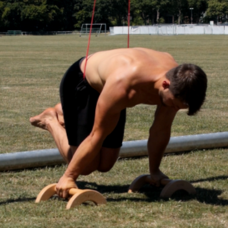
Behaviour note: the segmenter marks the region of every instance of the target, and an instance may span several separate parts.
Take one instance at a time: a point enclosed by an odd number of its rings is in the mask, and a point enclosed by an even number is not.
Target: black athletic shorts
[[[64,117],[66,131],[68,139],[69,145],[74,146],[79,146],[82,141],[89,135],[91,131],[93,126],[97,101],[99,97],[99,93],[94,89],[90,86],[86,79],[83,79],[83,74],[80,69],[80,64],[84,58],[81,58],[70,67],[64,75],[60,85],[60,96]],[[119,122],[111,134],[107,136],[103,143],[103,147],[112,148],[118,148],[122,146],[126,116],[126,109],[121,111]]]

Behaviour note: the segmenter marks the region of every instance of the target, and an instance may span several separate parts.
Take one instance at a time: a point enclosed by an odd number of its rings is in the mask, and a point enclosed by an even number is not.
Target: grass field
[[[134,178],[141,174],[148,173],[148,158],[120,159],[109,173],[100,173],[96,172],[88,176],[80,176],[78,184],[80,188],[92,188],[98,190],[107,197],[108,205],[97,207],[90,204],[86,204],[69,211],[65,211],[66,201],[53,199],[38,205],[34,204],[35,197],[43,187],[58,180],[66,169],[66,165],[0,173],[0,226],[5,228],[18,227],[142,227],[228,227],[228,149],[218,149],[211,150],[200,150],[187,153],[165,156],[161,166],[162,171],[172,179],[182,179],[190,181],[196,189],[197,194],[193,196],[180,192],[168,200],[163,200],[158,197],[161,190],[146,186],[141,193],[127,194],[128,187]],[[54,106],[59,100],[59,84],[63,74],[71,64],[86,53],[87,38],[73,35],[65,36],[34,36],[0,37],[0,153],[52,148],[56,147],[48,133],[30,126],[29,117],[39,113],[49,106]],[[228,127],[227,109],[228,99],[228,57],[228,36],[202,36],[198,35],[180,36],[136,36],[131,36],[131,47],[140,46],[168,52],[173,55],[178,63],[190,62],[201,66],[208,75],[208,89],[206,102],[200,113],[193,117],[187,116],[185,112],[179,112],[174,122],[172,130],[172,136],[227,131]],[[153,120],[154,107],[142,105],[128,110],[125,137],[125,141],[129,140],[146,139],[148,135],[148,130]],[[126,47],[127,41],[126,36],[102,36],[91,39],[90,54],[97,51],[122,47]]]

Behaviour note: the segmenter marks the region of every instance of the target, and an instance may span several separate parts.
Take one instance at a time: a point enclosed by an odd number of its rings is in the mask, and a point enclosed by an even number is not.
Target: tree
[[[81,27],[82,23],[90,23],[91,21],[92,12],[93,6],[93,0],[79,0],[75,2],[74,7],[74,12],[76,12],[72,15],[75,17],[76,22],[74,26],[74,27],[78,29]]]
[[[122,25],[124,21],[127,21],[128,9],[128,1],[126,0],[110,0],[110,14],[112,21],[113,24],[116,25]],[[131,6],[132,8],[132,3]]]
[[[62,18],[63,12],[63,8],[58,7],[58,5],[54,5],[53,3],[57,3],[57,1],[50,1],[45,0],[33,1],[30,0],[28,3],[30,4],[24,4],[24,6],[21,12],[22,28],[28,30],[36,31],[37,30],[59,30],[61,25]]]
[[[0,30],[6,30],[10,29],[14,30],[35,31],[65,30],[80,29],[82,23],[90,23],[91,21],[94,0],[12,0],[0,0]],[[177,24],[184,23],[190,23],[191,12],[193,16],[194,22],[199,23],[202,19],[202,14],[206,12],[206,21],[212,20],[219,21],[223,21],[228,13],[228,0],[146,0],[131,0],[131,25],[145,25],[157,23],[160,23],[165,20],[174,23],[177,18]],[[106,23],[108,27],[112,25],[120,25],[127,24],[128,8],[128,0],[97,0],[94,19],[94,23]],[[194,10],[190,11],[190,8],[194,8]]]
[[[3,26],[3,27],[7,28],[8,27],[15,30],[20,29],[21,17],[20,18],[21,11],[24,5],[24,3],[22,2],[16,2],[6,1],[8,2],[4,2],[1,4],[3,8],[0,10],[2,11],[1,18],[1,22]]]
[[[54,30],[60,28],[62,19],[63,12],[63,8],[57,7],[59,6],[52,3],[60,3],[60,0],[25,0],[21,1],[13,0],[9,0],[1,3],[0,2],[1,23],[2,27],[13,30],[24,30],[28,31],[47,30]]]
[[[62,29],[67,30],[72,30],[74,29],[74,25],[76,22],[76,18],[73,16],[75,12],[74,10],[74,6],[77,1],[78,3],[78,0],[65,0],[63,1],[61,0],[61,8],[63,8],[62,21]]]
[[[4,1],[0,1],[0,29],[4,29],[5,25],[5,23],[3,17],[3,12],[5,14],[6,13],[5,10],[6,2]]]
[[[188,8],[186,10],[185,14],[190,16],[188,16],[188,18],[192,17],[189,15],[192,13],[193,17],[193,22],[199,23],[203,21],[202,20],[203,16],[206,11],[207,7],[208,3],[207,5],[208,0],[190,0],[186,1],[188,2]],[[191,12],[190,8],[193,8],[192,12]]]
[[[132,0],[131,5],[132,3],[132,14],[136,16],[140,16],[142,18],[143,22],[146,26],[146,24],[154,23],[154,18],[157,10],[156,5],[158,1],[154,0],[140,0],[142,1],[136,0]]]
[[[206,20],[215,20],[217,22],[225,20],[225,16],[228,14],[228,1],[226,0],[209,0],[208,3],[208,8],[206,12]]]
[[[187,5],[187,0],[171,0],[170,3],[170,9],[171,7],[170,11],[171,11],[173,15],[177,15],[178,19],[177,23],[180,24],[183,18],[183,12],[186,7],[187,9],[188,3]]]
[[[97,0],[95,9],[94,22],[95,23],[106,23],[107,25],[108,26],[113,24],[118,25],[122,25],[123,19],[127,17],[127,1],[117,0]],[[75,11],[74,16],[76,20],[75,27],[76,28],[80,28],[83,23],[90,23],[91,21],[92,14],[94,1],[92,0],[78,0],[74,5],[74,9]]]

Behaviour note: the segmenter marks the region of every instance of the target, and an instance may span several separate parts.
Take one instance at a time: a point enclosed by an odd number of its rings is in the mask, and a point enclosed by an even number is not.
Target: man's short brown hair
[[[207,77],[205,73],[200,67],[193,64],[183,64],[176,67],[167,72],[166,76],[170,81],[170,91],[173,93],[174,97],[179,98],[189,106],[188,113],[188,115],[193,115],[198,111],[199,111],[205,99],[207,86]]]

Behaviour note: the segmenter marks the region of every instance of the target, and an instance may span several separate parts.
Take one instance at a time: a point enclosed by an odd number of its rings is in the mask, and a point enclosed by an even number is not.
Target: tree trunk
[[[181,20],[181,10],[179,10],[178,19],[178,24],[180,24]]]
[[[159,9],[157,9],[157,15],[156,22],[159,23],[159,19],[160,15]]]

